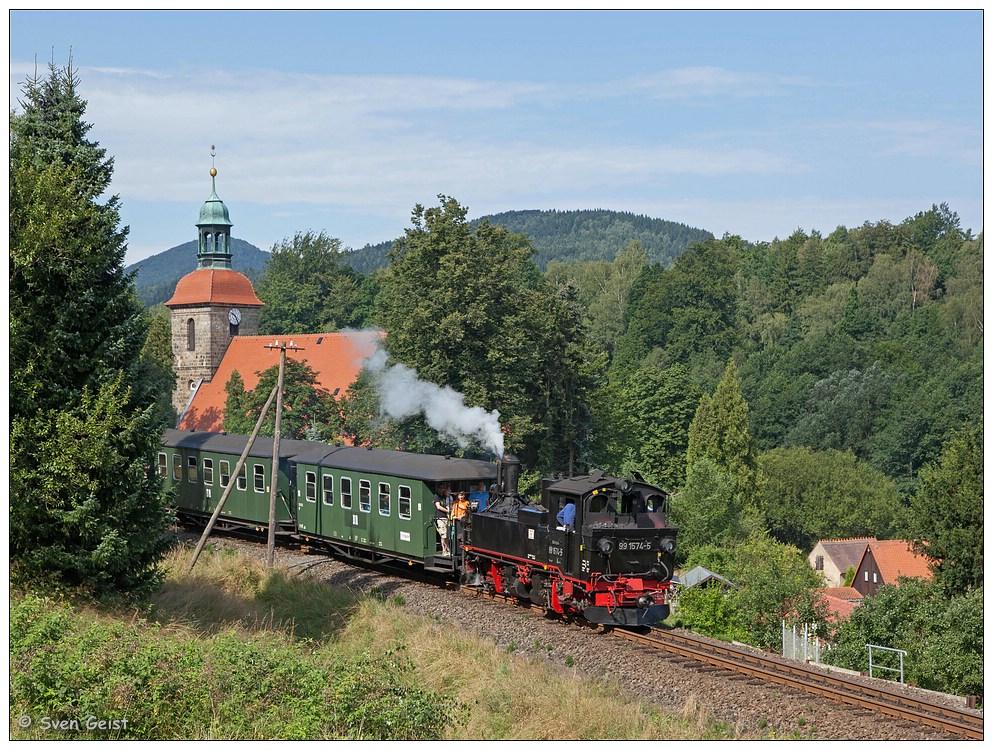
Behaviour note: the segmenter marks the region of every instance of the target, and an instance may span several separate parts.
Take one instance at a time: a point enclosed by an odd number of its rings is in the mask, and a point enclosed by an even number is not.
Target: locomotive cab
[[[577,510],[573,528],[549,527],[552,538],[557,533],[566,551],[563,569],[572,574],[635,575],[651,575],[661,581],[668,581],[673,573],[676,531],[667,524],[668,499],[664,492],[643,482],[597,475],[545,482],[542,493],[543,504],[554,514],[571,502]]]

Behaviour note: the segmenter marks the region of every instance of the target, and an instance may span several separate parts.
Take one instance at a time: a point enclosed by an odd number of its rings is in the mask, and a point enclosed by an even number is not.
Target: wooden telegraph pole
[[[282,401],[286,352],[288,348],[295,351],[302,350],[290,341],[288,345],[277,340],[273,344],[265,345],[267,349],[281,349],[278,380],[263,408],[252,433],[230,477],[228,485],[225,489],[199,541],[187,572],[192,571],[213,528],[222,511],[224,505],[235,484],[249,452],[256,439],[271,405],[276,400],[276,419],[273,449],[273,462],[271,476],[268,551],[268,567],[272,569],[274,560],[275,520],[275,501],[278,482],[279,447],[281,423]]]
[[[267,349],[280,348],[278,379],[276,390],[276,400],[275,423],[272,457],[269,515],[268,542],[267,551],[267,567],[271,570],[274,566],[275,533],[276,527],[276,500],[278,484],[279,468],[281,421],[283,402],[283,390],[286,355],[287,348],[298,352],[301,348],[294,345],[291,340],[288,344],[277,340],[272,344],[266,345]]]
[[[235,467],[234,471],[229,477],[228,483],[199,541],[195,550],[187,572],[191,573],[193,569],[230,493],[235,485],[241,470],[245,463],[248,454],[260,430],[269,409],[278,391],[274,388],[263,408],[252,433]]]

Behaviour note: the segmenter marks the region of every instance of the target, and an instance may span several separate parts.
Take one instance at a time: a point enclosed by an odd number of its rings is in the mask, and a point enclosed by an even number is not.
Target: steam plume
[[[455,440],[461,447],[467,447],[474,438],[498,456],[502,456],[504,447],[503,434],[500,428],[498,411],[487,412],[480,407],[465,406],[464,395],[447,386],[443,387],[420,379],[416,371],[402,364],[387,365],[388,354],[379,348],[364,364],[371,375],[380,399],[380,414],[401,420],[423,413],[428,425],[444,437]]]

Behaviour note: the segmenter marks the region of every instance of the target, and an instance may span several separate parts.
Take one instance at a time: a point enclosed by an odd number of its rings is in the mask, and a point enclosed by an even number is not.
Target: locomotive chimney
[[[499,464],[498,473],[498,487],[502,495],[518,496],[518,488],[521,471],[521,463],[517,458],[507,454]]]

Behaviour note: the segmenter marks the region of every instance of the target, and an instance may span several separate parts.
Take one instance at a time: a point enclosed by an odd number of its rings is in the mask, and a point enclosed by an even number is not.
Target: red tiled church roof
[[[260,307],[264,304],[257,296],[249,279],[242,274],[231,269],[213,268],[200,268],[185,276],[178,282],[173,297],[164,304],[170,307],[183,305],[218,304],[228,304],[252,307],[256,306]]]
[[[258,373],[279,363],[279,349],[264,348],[278,339],[289,339],[302,350],[298,351],[287,350],[287,357],[303,362],[316,372],[318,381],[322,387],[341,396],[355,380],[365,359],[374,353],[380,340],[386,334],[378,331],[311,334],[288,336],[240,336],[233,338],[211,381],[201,385],[177,428],[209,431],[222,431],[226,397],[225,386],[235,369],[240,373],[247,390],[254,389],[259,380]]]

